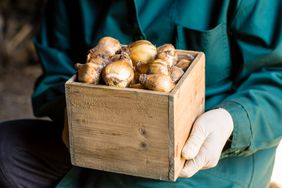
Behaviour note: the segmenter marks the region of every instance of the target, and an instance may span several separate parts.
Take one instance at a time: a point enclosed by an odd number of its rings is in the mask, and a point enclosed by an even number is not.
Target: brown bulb
[[[134,84],[130,84],[129,87],[131,88],[140,89],[144,89],[144,87],[141,83],[138,83]]]
[[[168,65],[167,62],[161,59],[157,59],[153,61],[149,63],[148,62],[147,74],[163,74],[168,75],[169,73],[168,69]]]
[[[103,51],[103,53],[107,55],[112,56],[118,51],[121,49],[121,45],[119,41],[117,39],[110,37],[106,36],[108,37],[104,37],[100,39],[97,46],[95,47],[100,50],[98,51]]]
[[[75,65],[78,71],[77,73],[78,75],[78,81],[81,82],[85,83],[98,84],[100,78],[101,70],[102,70],[99,66],[99,65],[93,63],[89,63],[83,64],[78,63]]]
[[[103,78],[106,84],[110,86],[123,87],[123,88],[128,86],[131,81],[132,81],[134,77],[134,73],[133,69],[128,62],[128,60],[124,59],[109,63],[104,69],[103,74]]]
[[[98,64],[102,66],[102,68],[106,65],[111,62],[110,57],[107,55],[103,54],[103,50],[102,52],[101,50],[96,48],[91,48],[93,49],[90,49],[87,55],[87,58],[86,63],[93,63]]]
[[[134,77],[130,84],[135,84],[139,83],[139,79],[140,73],[138,71],[134,70]]]
[[[148,70],[148,64],[145,64],[141,62],[137,62],[136,67],[135,65],[135,69],[138,73],[142,74],[146,74]]]
[[[184,71],[180,68],[176,66],[172,66],[174,67],[171,67],[170,72],[170,76],[171,78],[174,83],[177,83],[184,73]]]
[[[157,50],[155,46],[150,42],[146,40],[139,40],[129,45],[130,57],[132,59],[134,67],[137,63],[138,62],[142,62],[140,63],[146,64],[151,61],[154,60],[157,54]]]
[[[175,86],[170,77],[170,76],[162,74],[150,74],[152,75],[141,74],[139,78],[141,84],[144,85],[145,88],[156,91],[169,92],[175,87]]]
[[[160,59],[165,60],[168,64],[169,67],[171,67],[175,64],[177,60],[177,56],[176,51],[173,45],[171,44],[165,44],[157,48],[157,58]]]
[[[189,66],[191,63],[191,61],[186,59],[182,59],[175,65],[180,68],[184,71],[186,71]]]
[[[122,45],[120,49],[120,50],[117,51],[116,54],[120,54],[125,53],[129,55],[130,53],[129,47],[126,45]]]
[[[115,54],[115,55],[111,57],[111,60],[112,62],[116,61],[123,60],[123,59],[127,61],[131,67],[133,67],[132,60],[130,58],[129,54],[128,54],[124,52],[123,52],[119,54]]]

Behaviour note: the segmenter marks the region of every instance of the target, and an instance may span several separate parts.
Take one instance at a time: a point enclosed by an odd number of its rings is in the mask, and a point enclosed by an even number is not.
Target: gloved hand
[[[232,133],[233,129],[233,121],[231,115],[224,109],[220,108],[206,112],[199,117],[195,122],[193,126],[192,131],[182,151],[182,156],[187,160],[180,174],[180,177],[190,177],[200,170],[215,167],[217,164],[224,146]]]

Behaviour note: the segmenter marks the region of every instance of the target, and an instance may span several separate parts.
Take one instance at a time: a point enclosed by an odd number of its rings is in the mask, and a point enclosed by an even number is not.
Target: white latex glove
[[[227,110],[219,108],[221,109],[217,109],[211,110],[202,114],[195,122],[193,126],[192,131],[182,151],[182,156],[187,160],[181,173],[180,172],[180,177],[191,177],[200,170],[215,167],[217,164],[224,146],[232,133],[233,129],[233,121],[231,116]]]

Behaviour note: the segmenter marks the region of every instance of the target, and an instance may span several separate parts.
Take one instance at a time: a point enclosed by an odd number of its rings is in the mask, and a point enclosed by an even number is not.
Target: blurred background
[[[32,41],[32,37],[37,30],[45,2],[44,0],[0,0],[0,105],[1,103],[0,112],[0,121],[18,118],[28,118],[33,117],[32,113],[30,97],[33,90],[33,86],[36,78],[41,74],[40,68]]]
[[[25,118],[34,118],[31,106],[31,96],[36,78],[41,74],[41,70],[32,41],[32,36],[34,35],[38,28],[41,16],[46,0],[0,0],[0,106],[0,121]],[[282,188],[282,143],[278,149],[273,176],[272,177],[274,183],[269,187],[274,188]]]

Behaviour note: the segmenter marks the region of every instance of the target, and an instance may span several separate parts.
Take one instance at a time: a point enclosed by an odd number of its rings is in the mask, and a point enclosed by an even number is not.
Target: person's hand
[[[192,131],[182,151],[182,156],[187,160],[180,174],[180,177],[191,177],[200,170],[215,167],[217,164],[224,146],[232,133],[233,129],[233,121],[231,116],[227,110],[219,108],[221,109],[217,109],[211,110],[201,115],[195,122],[193,126]]]

